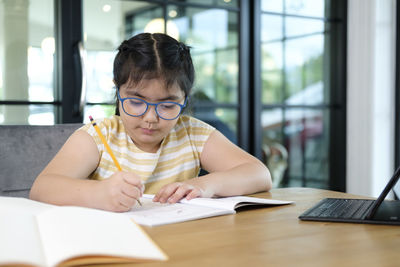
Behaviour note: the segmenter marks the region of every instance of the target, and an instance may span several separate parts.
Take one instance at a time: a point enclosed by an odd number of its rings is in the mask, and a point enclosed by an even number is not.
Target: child
[[[88,124],[73,133],[57,154],[35,180],[30,193],[30,199],[61,205],[76,205],[118,212],[127,211],[134,207],[143,192],[155,194],[154,201],[164,203],[175,203],[183,198],[226,196],[248,194],[271,189],[270,173],[264,164],[232,143],[218,131],[209,125],[192,117],[181,115],[182,111],[186,106],[194,80],[194,69],[188,47],[165,34],[142,33],[122,42],[115,59],[113,72],[116,89],[116,114],[110,118],[97,120],[96,123],[105,137],[122,168],[122,172],[118,170],[92,125]],[[200,167],[206,170],[210,173],[197,178]]]

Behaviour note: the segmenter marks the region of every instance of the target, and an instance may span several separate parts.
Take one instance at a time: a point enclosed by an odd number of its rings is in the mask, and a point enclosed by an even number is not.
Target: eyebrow
[[[154,100],[155,101],[168,101],[166,100],[174,101],[179,100],[182,98],[176,95],[170,95],[166,97]],[[137,97],[145,99],[147,99],[146,97],[137,92],[133,91],[127,91],[127,95],[133,97]]]

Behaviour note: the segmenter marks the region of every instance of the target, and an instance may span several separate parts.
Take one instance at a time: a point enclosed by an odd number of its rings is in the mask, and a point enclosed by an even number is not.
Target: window
[[[344,80],[340,80],[336,87],[332,82],[339,70],[333,69],[340,67],[331,64],[337,48],[343,49],[345,45],[339,46],[332,41],[335,38],[345,38],[331,35],[343,24],[343,17],[333,17],[335,1],[325,1],[311,0],[307,1],[284,0],[280,1],[261,0],[260,36],[261,64],[260,70],[262,111],[261,116],[262,142],[262,149],[264,161],[271,171],[275,186],[304,186],[322,188],[330,188],[332,184],[331,178],[332,159],[332,143],[337,136],[332,136],[332,113],[339,109],[344,109],[344,100],[337,101],[336,95],[341,95],[344,90]],[[335,130],[343,131],[343,126],[334,126]]]
[[[0,1],[0,8],[0,78],[0,124],[54,124],[56,110],[59,100],[54,88],[54,55],[55,51],[54,30],[54,8],[52,0],[45,0],[41,1]]]

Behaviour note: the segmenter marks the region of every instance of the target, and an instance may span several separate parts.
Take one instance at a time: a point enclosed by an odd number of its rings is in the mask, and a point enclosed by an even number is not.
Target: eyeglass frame
[[[129,115],[127,116],[138,117],[143,116],[148,111],[149,107],[149,105],[155,107],[155,111],[158,117],[164,120],[174,120],[180,116],[187,103],[188,97],[185,97],[185,100],[183,104],[171,101],[164,101],[156,103],[152,103],[140,98],[132,97],[121,98],[119,91],[119,88],[117,88],[117,94],[118,98],[121,103],[122,108],[125,114]],[[138,115],[133,115],[126,112],[124,107],[123,102],[128,99],[132,99],[141,101],[145,103],[146,104],[146,108],[144,112],[142,114]],[[180,110],[177,116],[173,118],[169,119],[163,118],[158,112],[157,108],[159,104],[164,104],[166,103],[175,104],[179,106]]]

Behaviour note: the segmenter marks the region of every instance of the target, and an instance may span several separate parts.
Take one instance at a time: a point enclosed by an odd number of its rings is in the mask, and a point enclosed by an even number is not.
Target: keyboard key
[[[321,201],[320,204],[319,204],[307,214],[306,215],[306,216],[315,217],[319,217],[322,213],[330,208],[335,205],[336,202],[335,199],[325,199]]]

